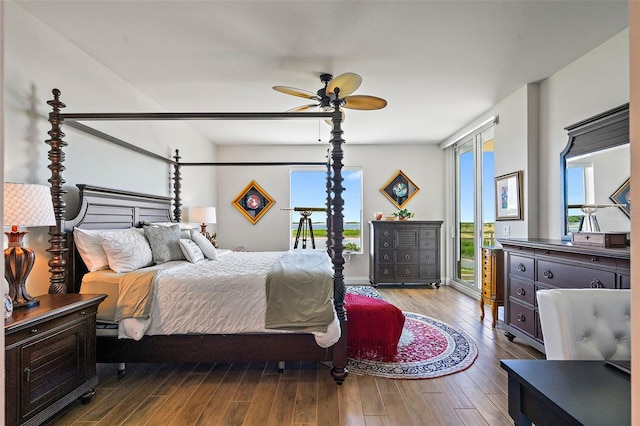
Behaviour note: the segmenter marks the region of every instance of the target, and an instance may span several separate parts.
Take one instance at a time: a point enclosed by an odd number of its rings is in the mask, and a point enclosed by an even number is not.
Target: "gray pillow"
[[[180,226],[177,224],[170,226],[144,226],[144,233],[148,241],[151,248],[154,263],[158,264],[173,260],[184,260],[185,258],[178,241],[181,237]]]

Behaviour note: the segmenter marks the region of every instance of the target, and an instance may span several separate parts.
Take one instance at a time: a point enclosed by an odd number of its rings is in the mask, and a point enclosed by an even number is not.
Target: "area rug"
[[[403,312],[406,319],[398,347],[398,354],[393,362],[386,362],[348,358],[348,371],[355,374],[398,379],[422,379],[439,377],[463,371],[472,365],[478,354],[477,346],[469,335],[443,322],[424,315],[408,312]],[[375,288],[368,286],[347,286],[347,292],[377,298],[382,298]]]

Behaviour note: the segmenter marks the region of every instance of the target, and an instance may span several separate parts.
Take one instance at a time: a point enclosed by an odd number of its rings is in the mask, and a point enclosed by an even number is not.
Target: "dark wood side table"
[[[555,426],[568,425],[631,425],[631,390],[630,375],[608,365],[603,361],[559,361],[537,360],[501,360],[501,367],[508,372],[508,411],[516,425],[529,425],[533,423],[537,426],[551,425]]]
[[[84,402],[88,402],[95,392],[94,387],[98,382],[96,371],[96,317],[97,307],[107,295],[73,294],[49,294],[39,297],[40,304],[34,307],[15,310],[12,316],[5,320],[5,419],[6,425],[38,425],[76,399],[82,397]]]

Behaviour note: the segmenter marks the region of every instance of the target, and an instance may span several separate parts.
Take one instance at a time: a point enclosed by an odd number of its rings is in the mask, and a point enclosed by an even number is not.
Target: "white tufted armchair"
[[[631,360],[631,338],[630,321],[631,299],[630,290],[602,289],[547,289],[536,292],[547,360]]]

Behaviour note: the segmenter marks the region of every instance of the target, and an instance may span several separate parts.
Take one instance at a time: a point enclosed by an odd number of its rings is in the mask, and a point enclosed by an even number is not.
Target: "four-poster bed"
[[[79,292],[80,279],[87,270],[74,247],[73,228],[90,229],[140,227],[143,222],[181,222],[181,166],[230,165],[217,163],[181,163],[178,151],[170,162],[174,168],[173,183],[174,197],[166,197],[80,185],[80,209],[75,218],[67,219],[64,198],[66,191],[63,176],[65,155],[63,148],[67,146],[62,129],[64,123],[138,152],[147,153],[143,150],[84,125],[80,121],[121,120],[264,120],[309,118],[314,119],[331,119],[332,125],[331,150],[326,163],[295,163],[300,164],[327,164],[328,253],[332,268],[332,285],[333,305],[341,334],[340,340],[328,348],[322,348],[315,342],[312,334],[296,332],[275,333],[209,334],[181,334],[144,336],[141,340],[119,339],[115,336],[98,336],[97,341],[97,362],[202,362],[225,361],[332,361],[331,375],[341,385],[347,374],[347,330],[344,304],[345,288],[343,272],[344,267],[342,178],[343,156],[339,89],[335,90],[334,110],[330,112],[303,113],[63,113],[59,90],[53,89],[54,98],[47,102],[52,108],[49,117],[51,128],[48,141],[51,176],[50,181],[56,224],[50,231],[49,264],[51,274],[49,293]],[[294,163],[234,163],[241,166],[254,165],[282,165]],[[152,153],[148,153],[157,158],[167,160]]]

